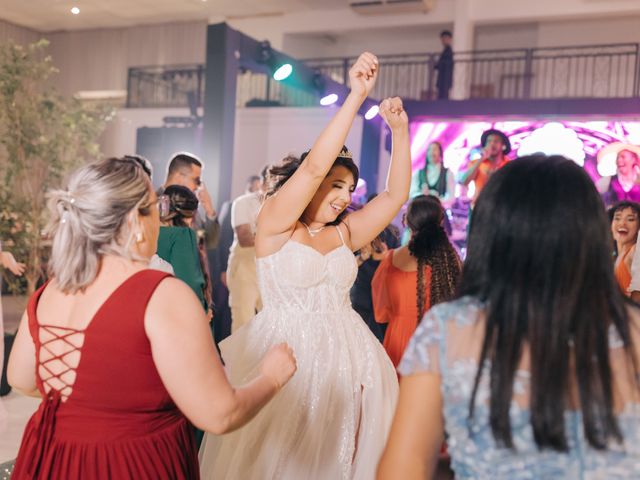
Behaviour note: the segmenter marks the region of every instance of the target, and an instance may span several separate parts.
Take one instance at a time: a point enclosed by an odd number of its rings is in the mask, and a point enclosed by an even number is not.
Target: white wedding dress
[[[394,412],[398,391],[397,377],[392,364],[382,346],[351,306],[349,292],[358,271],[354,254],[344,244],[324,255],[309,246],[290,240],[278,252],[257,260],[258,275],[264,308],[254,319],[220,344],[231,382],[237,386],[257,376],[260,360],[271,345],[286,342],[293,348],[299,368],[291,380],[253,420],[236,432],[222,436],[206,435],[200,450],[200,467],[203,480],[302,480],[373,479]]]

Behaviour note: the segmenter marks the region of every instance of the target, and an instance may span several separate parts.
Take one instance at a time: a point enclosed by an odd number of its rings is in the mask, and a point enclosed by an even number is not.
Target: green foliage
[[[13,43],[0,44],[0,238],[17,259],[28,264],[24,282],[6,275],[14,291],[25,287],[30,294],[44,275],[44,262],[46,254],[47,241],[42,235],[47,221],[46,202],[46,191],[61,186],[69,171],[80,164],[99,156],[99,147],[96,141],[113,112],[111,108],[86,106],[76,99],[63,98],[50,87],[48,79],[57,72],[50,56],[46,55],[47,41],[43,40],[24,47]]]

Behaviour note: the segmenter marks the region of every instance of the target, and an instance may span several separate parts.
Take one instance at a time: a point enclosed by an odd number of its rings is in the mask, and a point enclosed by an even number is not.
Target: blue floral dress
[[[443,400],[443,413],[453,469],[457,479],[490,479],[494,480],[533,479],[625,479],[640,478],[640,405],[629,398],[623,398],[625,407],[617,416],[624,438],[624,444],[612,442],[605,451],[594,450],[585,439],[580,411],[567,411],[565,417],[565,430],[569,444],[569,452],[563,453],[548,449],[538,450],[530,424],[528,359],[523,359],[515,378],[514,391],[510,412],[514,449],[502,448],[495,444],[489,421],[489,391],[488,373],[490,365],[486,365],[476,398],[476,408],[473,420],[468,420],[469,406],[484,334],[484,305],[473,297],[464,297],[455,301],[435,306],[426,315],[413,336],[397,371],[404,376],[428,372],[440,374]],[[628,381],[625,356],[621,341],[614,332],[610,331],[609,339],[611,364],[615,382]],[[631,390],[628,384],[622,389],[615,388],[617,392]]]

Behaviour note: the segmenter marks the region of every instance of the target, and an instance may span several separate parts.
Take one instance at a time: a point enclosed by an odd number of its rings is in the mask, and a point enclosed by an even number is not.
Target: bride
[[[220,345],[232,382],[239,383],[257,374],[260,359],[270,345],[286,342],[295,350],[299,371],[274,399],[245,427],[225,437],[206,436],[200,451],[201,476],[205,479],[227,480],[276,479],[372,479],[382,451],[394,411],[398,388],[396,373],[383,348],[350,305],[349,290],[357,274],[356,261],[352,252],[371,242],[391,221],[408,198],[411,172],[408,120],[399,98],[387,99],[380,104],[380,114],[393,133],[393,149],[386,190],[359,211],[346,214],[358,177],[358,169],[343,143],[359,109],[376,82],[379,70],[377,57],[364,52],[349,71],[351,91],[344,103],[310,150],[301,159],[289,158],[270,172],[274,181],[260,212],[255,243],[259,279],[264,308],[254,319]]]

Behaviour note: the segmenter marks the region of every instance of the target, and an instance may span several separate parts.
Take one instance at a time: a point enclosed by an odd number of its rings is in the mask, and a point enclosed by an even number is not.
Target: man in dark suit
[[[444,48],[434,68],[438,71],[438,75],[436,84],[438,91],[438,99],[449,99],[449,92],[452,86],[453,80],[453,68],[454,64],[453,57],[453,53],[451,45],[452,39],[452,33],[447,30],[441,31],[440,38]]]

